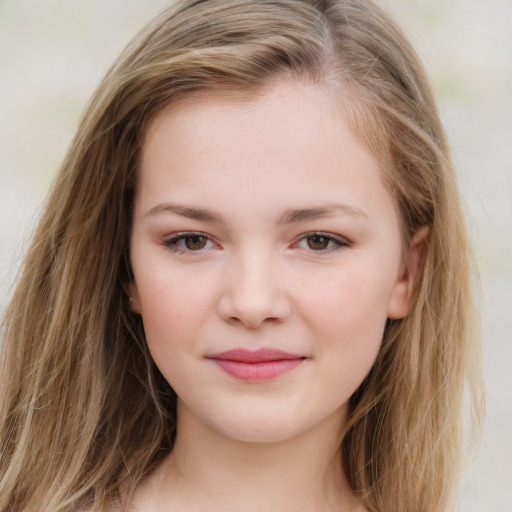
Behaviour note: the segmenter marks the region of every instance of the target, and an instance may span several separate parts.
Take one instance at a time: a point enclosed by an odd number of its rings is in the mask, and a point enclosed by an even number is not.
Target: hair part
[[[351,399],[348,422],[340,440],[344,468],[351,485],[369,510],[398,512],[444,510],[453,500],[459,471],[461,414],[465,379],[469,382],[477,415],[481,408],[476,315],[472,299],[474,269],[453,167],[433,96],[418,58],[394,23],[371,0],[204,0],[183,0],[164,11],[131,42],[107,74],[90,101],[49,196],[5,318],[0,371],[3,377],[0,399],[0,511],[67,511],[90,507],[99,511],[115,505],[121,494],[130,495],[139,481],[172,449],[176,417],[176,396],[150,358],[140,317],[130,314],[126,286],[130,279],[129,238],[139,156],[148,123],[167,106],[195,94],[228,92],[231,98],[244,100],[257,97],[278,80],[307,80],[332,94],[354,131],[382,163],[383,178],[395,201],[406,245],[423,225],[429,228],[427,252],[413,310],[404,320],[388,320],[380,353],[369,375]]]

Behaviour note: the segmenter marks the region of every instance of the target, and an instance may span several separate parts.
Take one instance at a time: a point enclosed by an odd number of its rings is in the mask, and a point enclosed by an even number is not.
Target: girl
[[[465,379],[478,406],[479,384],[471,260],[453,168],[431,91],[418,59],[394,23],[370,0],[181,0],[160,15],[126,49],[93,96],[50,195],[4,321],[0,415],[0,511],[284,511],[441,511],[453,506],[461,455],[461,412]]]

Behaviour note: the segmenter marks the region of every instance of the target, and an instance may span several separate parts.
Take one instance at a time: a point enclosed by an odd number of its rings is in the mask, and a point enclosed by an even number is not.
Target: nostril
[[[243,325],[248,328],[252,329],[256,329],[263,325],[269,324],[278,323],[282,321],[279,317],[269,317],[262,315],[253,315],[241,314],[237,316],[232,316],[228,319],[229,323]]]
[[[232,324],[243,325],[251,329],[255,329],[263,325],[280,323],[289,316],[290,310],[288,300],[283,293],[268,294],[263,301],[261,295],[258,301],[256,295],[251,295],[245,298],[239,293],[226,293],[219,302],[218,309],[219,316],[224,320]]]

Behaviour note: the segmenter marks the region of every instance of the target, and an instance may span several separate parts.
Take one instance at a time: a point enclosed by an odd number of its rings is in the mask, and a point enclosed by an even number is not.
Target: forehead
[[[159,114],[149,125],[143,144],[137,195],[139,201],[149,208],[171,196],[173,200],[208,202],[212,207],[227,208],[226,202],[240,207],[263,201],[268,207],[286,202],[297,203],[307,201],[335,203],[345,198],[357,199],[378,192],[382,194],[381,168],[378,161],[367,147],[355,136],[332,95],[321,86],[306,83],[284,82],[262,92],[255,98],[230,98],[225,95],[202,93],[174,103]]]
[[[329,114],[342,120],[359,141],[364,146],[380,161],[382,170],[389,171],[388,158],[388,135],[379,116],[360,95],[354,86],[350,86],[341,79],[323,80],[307,75],[295,75],[283,73],[266,82],[265,85],[249,85],[245,88],[233,85],[219,86],[215,85],[186,92],[180,95],[150,117],[149,122],[144,123],[142,142],[143,151],[147,149],[148,141],[163,119],[175,118],[176,123],[182,123],[184,118],[189,119],[189,126],[196,122],[200,114],[206,114],[214,103],[219,110],[245,112],[253,112],[263,103],[271,103],[273,99],[286,117],[295,114],[299,116],[302,114],[305,123],[309,102],[304,102],[302,107],[297,103],[290,109],[290,103],[279,101],[292,93],[292,97],[302,96],[317,99],[317,106],[321,104]],[[303,123],[297,123],[294,128],[300,127]],[[251,122],[257,122],[254,116]]]

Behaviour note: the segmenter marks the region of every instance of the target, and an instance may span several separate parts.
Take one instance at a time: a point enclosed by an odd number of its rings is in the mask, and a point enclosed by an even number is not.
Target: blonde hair
[[[372,370],[351,399],[348,423],[340,438],[344,467],[352,488],[371,512],[443,511],[453,503],[461,457],[461,415],[465,380],[468,384],[477,413],[481,404],[476,316],[473,301],[474,268],[446,140],[429,85],[417,56],[392,20],[369,0],[182,0],[163,12],[133,40],[104,78],[88,106],[50,194],[4,320],[1,359],[2,390],[0,394],[0,511],[68,511],[82,509],[105,510],[115,506],[123,488],[128,496],[140,480],[172,449],[176,418],[175,395],[154,364],[147,349],[140,317],[129,312],[126,286],[131,277],[128,242],[139,152],[147,123],[168,104],[200,91],[228,91],[252,97],[281,76],[309,80],[338,92],[337,98],[355,131],[378,156],[402,222],[406,244],[421,226],[429,226],[428,247],[413,312],[403,320],[388,320],[380,353]]]

